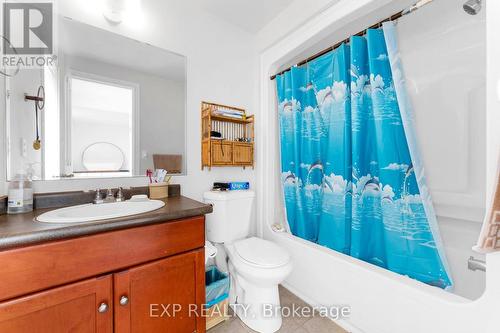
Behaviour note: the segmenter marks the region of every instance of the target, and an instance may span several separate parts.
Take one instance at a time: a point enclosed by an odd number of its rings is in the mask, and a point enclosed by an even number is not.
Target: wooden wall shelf
[[[254,116],[247,116],[244,109],[218,104],[206,102],[201,102],[201,122],[202,170],[206,167],[210,168],[216,166],[254,167]],[[220,138],[212,136],[212,131],[220,133]]]

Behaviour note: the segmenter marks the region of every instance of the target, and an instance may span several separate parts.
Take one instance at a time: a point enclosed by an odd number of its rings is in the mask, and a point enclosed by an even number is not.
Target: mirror
[[[5,78],[6,94],[8,159],[7,176],[11,180],[19,170],[25,170],[36,180],[48,180],[65,178],[114,177],[144,176],[147,169],[164,168],[171,174],[185,173],[186,57],[104,30],[66,18],[59,17],[57,37],[58,45],[56,66],[40,68],[22,68],[16,76]]]

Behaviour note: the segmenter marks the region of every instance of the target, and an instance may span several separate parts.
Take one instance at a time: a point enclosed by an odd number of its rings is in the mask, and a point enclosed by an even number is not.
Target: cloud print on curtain
[[[440,239],[435,215],[423,175],[423,169],[416,143],[411,106],[406,95],[393,24],[388,22],[383,29],[370,29],[365,36],[353,36],[348,45],[343,45],[301,67],[295,67],[277,77],[278,107],[280,130],[282,180],[289,231],[299,237],[421,281],[442,288],[452,287],[452,283]]]

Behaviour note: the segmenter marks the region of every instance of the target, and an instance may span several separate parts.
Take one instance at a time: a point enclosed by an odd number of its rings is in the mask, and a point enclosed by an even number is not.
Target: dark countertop
[[[110,231],[142,226],[164,222],[171,220],[186,218],[208,214],[212,212],[212,207],[194,200],[180,196],[163,199],[166,205],[160,209],[147,213],[119,218],[89,222],[69,224],[62,224],[42,223],[34,220],[36,216],[53,209],[37,209],[32,212],[13,215],[0,215],[0,251],[30,245],[51,241],[59,240],[95,234]]]

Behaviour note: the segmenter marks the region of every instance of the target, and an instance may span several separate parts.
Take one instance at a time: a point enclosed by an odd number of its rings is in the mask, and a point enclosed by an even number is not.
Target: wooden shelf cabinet
[[[244,109],[237,108],[214,103],[202,102],[201,107],[202,131],[201,138],[202,154],[201,159],[202,163],[201,168],[217,166],[254,167],[254,116],[247,116]],[[224,112],[232,112],[242,116],[232,117],[223,115]],[[212,130],[221,134],[221,138],[212,137]]]

